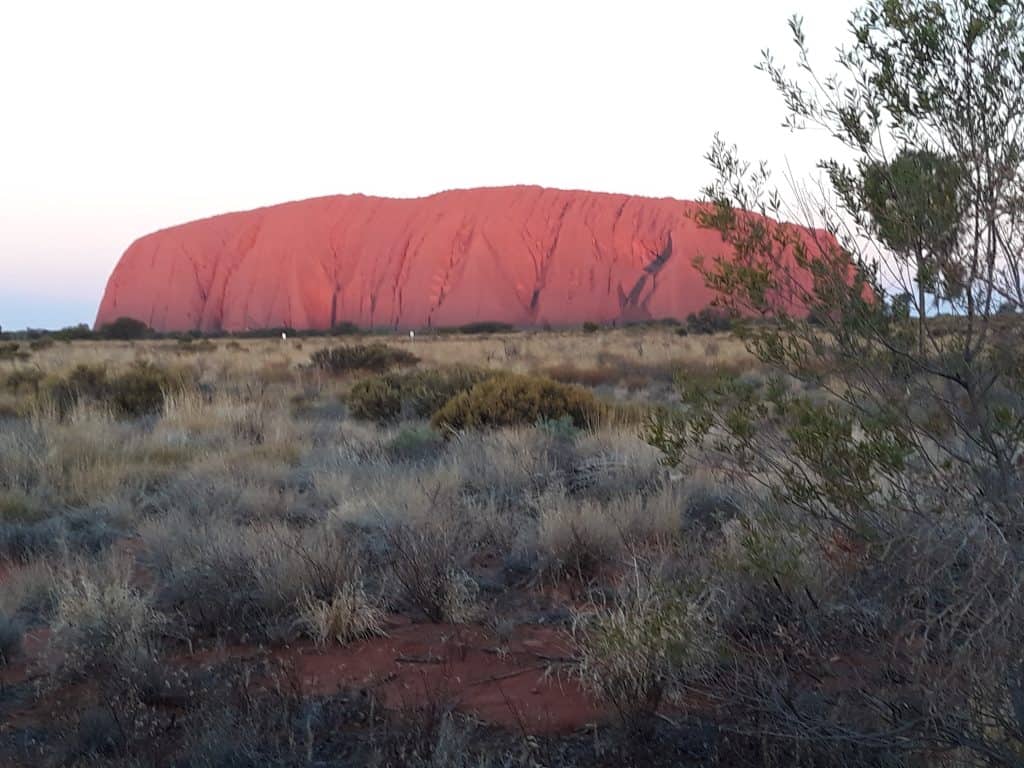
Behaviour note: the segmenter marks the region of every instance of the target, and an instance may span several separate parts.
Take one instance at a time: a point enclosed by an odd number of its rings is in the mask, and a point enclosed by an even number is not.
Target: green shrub
[[[428,418],[458,393],[467,391],[488,376],[487,372],[467,367],[438,368],[385,374],[365,379],[353,386],[346,399],[351,415],[356,418],[376,421],[382,423],[396,421],[403,416]]]
[[[79,325],[66,327],[52,333],[52,338],[59,341],[67,341],[93,339],[94,335],[90,327],[84,323]]]
[[[432,422],[435,427],[448,430],[525,425],[533,425],[543,420],[557,420],[568,416],[576,427],[587,427],[600,417],[603,407],[594,395],[582,387],[564,384],[540,377],[509,373],[502,373],[480,382],[468,391],[456,395],[434,414]]]
[[[98,335],[102,338],[113,340],[133,340],[142,339],[152,336],[153,332],[146,323],[131,317],[120,317],[110,323],[105,324],[98,330]]]
[[[362,331],[356,324],[349,322],[342,322],[333,326],[327,331],[327,335],[335,336],[354,335],[359,335]]]
[[[583,332],[589,334],[598,332],[601,328],[601,325],[595,322],[587,321],[583,323],[582,328]]]
[[[361,371],[380,373],[399,366],[411,366],[419,362],[419,358],[410,352],[381,343],[345,346],[319,350],[311,356],[311,366],[329,373],[336,374]]]
[[[165,395],[169,392],[180,390],[184,384],[181,377],[150,363],[140,363],[109,381],[108,399],[116,414],[131,417],[160,412],[164,406]]]
[[[147,362],[139,362],[121,374],[111,377],[102,366],[79,365],[64,378],[51,382],[47,394],[49,399],[61,415],[68,414],[80,401],[92,402],[109,407],[116,417],[135,417],[161,412],[166,394],[179,391],[185,386],[185,378],[181,375]]]

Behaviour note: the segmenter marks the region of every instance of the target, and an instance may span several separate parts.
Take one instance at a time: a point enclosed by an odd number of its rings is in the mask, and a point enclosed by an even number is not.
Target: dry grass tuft
[[[345,645],[355,640],[383,635],[383,613],[377,604],[368,595],[361,581],[357,578],[343,585],[340,589],[327,599],[318,598],[308,593],[299,604],[297,627],[321,647],[331,643]]]

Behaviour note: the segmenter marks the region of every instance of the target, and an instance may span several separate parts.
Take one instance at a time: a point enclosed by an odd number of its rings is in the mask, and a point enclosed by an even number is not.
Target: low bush
[[[419,362],[419,358],[409,351],[380,343],[344,346],[318,350],[311,357],[311,366],[331,374],[340,374],[354,372],[366,372],[381,373],[400,366],[412,366]]]
[[[382,626],[383,614],[379,607],[367,594],[362,582],[355,579],[343,585],[331,598],[325,599],[307,595],[299,607],[298,628],[320,646],[331,644],[345,645],[359,639],[384,634]]]
[[[695,682],[707,673],[715,657],[715,625],[708,609],[701,602],[669,591],[661,585],[648,583],[648,576],[636,573],[634,586],[611,603],[590,614],[577,614],[575,626],[580,658],[578,671],[584,684],[617,712],[626,727],[634,729],[643,727],[665,699],[673,694],[680,683]]]
[[[488,376],[488,372],[466,367],[453,367],[390,373],[364,379],[353,386],[346,399],[351,415],[356,418],[376,421],[382,423],[396,421],[403,417],[428,418],[458,393],[467,391]]]
[[[347,540],[317,527],[298,531],[282,524],[237,524],[219,517],[198,520],[187,514],[176,513],[144,526],[142,533],[156,576],[156,593],[159,606],[178,615],[192,631],[205,636],[254,639],[286,639],[299,625],[300,616],[309,614],[310,604],[329,603],[359,580],[360,564],[357,553]]]
[[[164,620],[152,607],[146,597],[133,586],[131,562],[123,558],[112,558],[100,564],[71,563],[56,581],[56,611],[53,629],[52,645],[60,653],[62,673],[71,678],[117,672],[134,667],[141,659],[152,656]]]
[[[116,415],[131,417],[157,413],[162,410],[167,393],[181,389],[184,383],[181,376],[149,363],[139,363],[127,371],[112,378],[108,383],[107,398]]]
[[[18,520],[16,510],[6,509],[0,523],[0,558],[27,564],[42,557],[56,555],[62,552],[77,554],[95,555],[105,550],[124,533],[108,515],[96,510],[71,511],[45,518],[46,510],[38,501],[26,499],[26,505],[34,502],[35,506],[25,506],[21,512],[22,519]],[[12,500],[12,496],[6,496],[8,503]]]
[[[126,317],[121,317],[100,327],[97,334],[101,338],[113,340],[137,340],[152,337],[154,333],[147,324],[134,318]]]
[[[182,390],[186,384],[186,376],[147,362],[139,362],[120,374],[110,376],[103,366],[79,365],[65,377],[51,381],[46,394],[60,415],[65,415],[81,402],[91,402],[107,408],[117,417],[130,418],[158,413],[162,410],[167,395]]]
[[[543,569],[556,577],[574,577],[582,581],[596,574],[599,569],[614,559],[622,545],[622,538],[613,521],[601,506],[592,502],[576,502],[561,495],[552,493],[541,498],[538,504],[539,512],[538,544],[543,558]]]
[[[71,326],[55,331],[51,334],[53,339],[60,341],[64,341],[85,340],[94,338],[94,334],[89,326],[85,324],[80,324],[75,326]]]
[[[456,542],[448,533],[425,527],[414,527],[407,524],[396,524],[389,528],[386,535],[389,553],[390,576],[397,586],[400,599],[408,605],[421,611],[430,621],[460,623],[471,621],[476,616],[478,586],[466,572],[459,567]]]
[[[595,322],[589,321],[583,322],[582,328],[583,332],[589,334],[595,333],[601,330],[601,325]]]
[[[556,420],[568,417],[577,428],[589,427],[599,418],[604,409],[599,400],[585,388],[560,383],[541,377],[508,373],[501,373],[476,384],[468,391],[456,395],[434,414],[432,422],[435,427],[448,431],[458,431],[468,429],[528,425],[534,425],[543,420]]]
[[[516,330],[514,326],[508,323],[493,321],[479,321],[459,326],[457,330],[459,333],[471,335],[475,334],[504,333],[514,332]]]

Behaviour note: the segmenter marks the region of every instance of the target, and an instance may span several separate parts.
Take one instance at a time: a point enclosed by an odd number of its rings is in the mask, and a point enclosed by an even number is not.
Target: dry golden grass
[[[574,331],[525,332],[487,335],[420,335],[413,341],[400,334],[369,337],[374,340],[412,351],[427,365],[466,365],[528,373],[570,367],[582,372],[626,367],[622,375],[692,367],[698,369],[721,367],[730,370],[744,370],[757,365],[740,340],[728,334],[678,336],[671,328],[624,328],[588,334]],[[114,369],[126,368],[134,362],[149,361],[164,365],[185,365],[195,367],[202,380],[242,379],[246,376],[297,384],[303,377],[296,369],[317,349],[340,345],[366,343],[361,337],[332,339],[318,338],[212,340],[212,350],[194,352],[174,340],[136,341],[132,342],[98,341],[58,343],[37,352],[25,363],[7,363],[6,368],[31,364],[53,374],[65,373],[77,365],[102,363]]]
[[[362,374],[329,375],[308,366],[313,351],[364,339],[253,339],[184,345],[174,341],[56,343],[0,367],[0,612],[11,627],[49,627],[65,662],[52,681],[84,676],[148,686],[147,675],[173,652],[216,643],[345,644],[380,633],[397,611],[419,621],[496,626],[549,621],[567,630],[573,605],[551,605],[543,590],[614,590],[622,569],[637,558],[667,558],[682,545],[686,490],[670,479],[657,451],[642,440],[640,423],[668,394],[675,371],[743,370],[751,364],[740,343],[728,337],[680,337],[661,328],[587,333],[552,332],[481,336],[371,337],[413,351],[421,368],[459,365],[543,375],[592,387],[602,402],[615,404],[599,422],[572,425],[551,421],[441,436],[421,417],[380,425],[349,416],[342,398]],[[79,366],[102,367],[115,376],[141,363],[181,372],[182,387],[162,392],[162,408],[136,413],[113,410],[99,393],[74,397],[60,408],[46,392]],[[9,371],[39,371],[8,385]]]

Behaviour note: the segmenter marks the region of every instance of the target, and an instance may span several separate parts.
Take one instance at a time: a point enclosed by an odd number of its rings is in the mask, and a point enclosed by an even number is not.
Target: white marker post
[[[415,333],[412,329],[409,332],[410,341],[414,343],[415,337]]]

